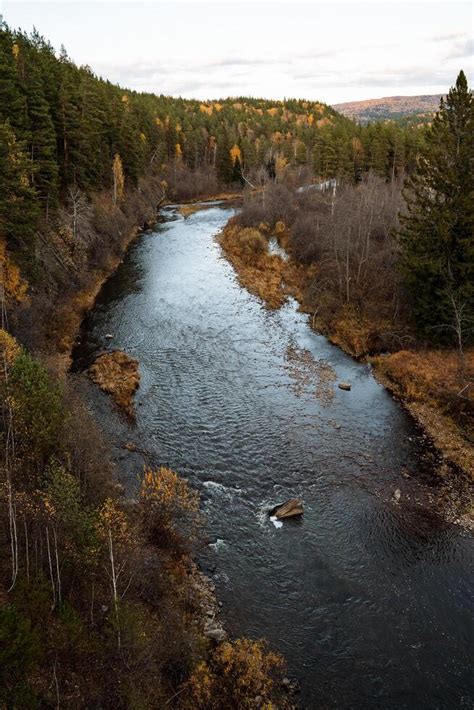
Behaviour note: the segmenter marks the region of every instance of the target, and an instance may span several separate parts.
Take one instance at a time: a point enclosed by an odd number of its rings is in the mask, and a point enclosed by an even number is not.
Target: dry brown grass
[[[474,449],[472,445],[474,434],[473,414],[474,410],[474,347],[466,352],[465,380],[461,382],[459,374],[459,364],[457,352],[452,350],[446,351],[431,350],[421,351],[408,351],[404,350],[384,356],[373,358],[377,373],[382,382],[393,392],[403,399],[411,413],[429,435],[436,447],[450,460],[472,476],[474,476]]]
[[[197,204],[184,204],[180,206],[177,210],[178,213],[185,218],[186,218],[199,211],[208,208],[208,204],[195,203]]]
[[[251,293],[261,298],[269,309],[276,309],[282,306],[290,294],[299,300],[303,300],[304,282],[308,275],[307,271],[304,267],[290,261],[286,262],[278,255],[268,253],[268,243],[266,238],[259,229],[251,228],[243,228],[232,219],[219,236],[219,242],[227,258],[233,266],[236,272],[240,283]]]
[[[186,199],[181,202],[181,205],[194,205],[198,203],[203,203],[203,208],[205,208],[206,203],[217,201],[234,201],[242,199],[242,192],[220,192],[213,195],[203,196]],[[170,202],[166,202],[163,204],[171,204]]]
[[[459,370],[459,364],[457,352],[452,350],[436,350],[414,351],[401,350],[386,356],[375,358],[375,361],[382,371],[397,384],[403,397],[411,401],[420,401],[435,404],[441,407],[447,407],[459,396],[460,392],[464,389],[463,397],[474,406],[474,348],[466,352],[466,369],[464,382],[460,381]],[[471,385],[464,388],[470,380]]]
[[[329,340],[347,353],[357,358],[362,358],[372,353],[380,351],[384,346],[386,334],[395,329],[395,325],[381,318],[375,320],[361,314],[353,306],[337,304],[336,308],[329,306],[328,309],[323,296],[320,302],[321,309],[316,312],[313,325],[316,329],[326,335]]]
[[[329,325],[324,323],[322,330],[328,332],[328,336],[331,342],[350,354],[358,358],[367,354],[370,349],[369,345],[372,338],[373,326],[364,319],[356,315],[352,309],[347,309],[341,308],[336,317],[331,320]]]
[[[97,384],[103,391],[111,395],[117,405],[129,416],[133,418],[135,414],[133,403],[133,396],[139,385],[140,377],[137,360],[120,351],[116,351],[99,356],[94,363],[89,369],[89,375],[93,382]]]

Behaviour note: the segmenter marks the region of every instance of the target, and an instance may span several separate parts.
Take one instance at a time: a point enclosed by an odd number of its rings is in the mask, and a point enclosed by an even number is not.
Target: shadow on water
[[[441,520],[428,507],[425,485],[419,478],[421,443],[414,424],[372,376],[369,366],[355,362],[310,329],[293,301],[272,313],[240,287],[214,239],[233,211],[213,206],[184,219],[169,209],[167,221],[135,242],[115,275],[107,283],[83,327],[75,353],[77,370],[100,350],[120,348],[139,359],[142,380],[137,397],[137,424],[131,429],[102,394],[90,389],[90,400],[108,435],[117,442],[116,457],[121,479],[128,491],[133,492],[144,457],[119,448],[126,441],[133,441],[150,462],[171,465],[201,491],[212,541],[202,561],[213,573],[229,630],[236,635],[264,636],[287,657],[291,673],[301,681],[302,704],[309,708],[472,708],[474,700],[471,670],[472,632],[472,538]],[[275,502],[295,495],[304,499],[305,516],[276,530],[266,512]],[[350,380],[352,391],[338,390],[337,381]],[[401,494],[398,504],[393,495],[397,488]]]

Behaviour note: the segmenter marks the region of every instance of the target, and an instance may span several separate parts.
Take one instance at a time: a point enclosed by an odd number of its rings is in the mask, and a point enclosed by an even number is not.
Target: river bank
[[[50,364],[64,377],[72,363],[72,353],[82,322],[89,311],[93,308],[97,298],[104,284],[116,271],[133,242],[145,231],[150,229],[160,221],[160,211],[147,214],[145,228],[143,224],[143,220],[126,230],[114,244],[114,248],[107,253],[103,263],[99,268],[88,268],[84,284],[68,293],[56,307],[53,321],[47,324],[45,335],[46,344],[41,348]],[[190,214],[199,208],[198,204],[206,205],[210,202],[219,201],[237,202],[241,197],[241,193],[219,193],[207,197],[195,198],[180,204],[190,207]],[[167,201],[163,201],[160,208],[164,208],[173,203]]]
[[[370,343],[374,341],[373,333],[377,333],[385,325],[358,319],[352,310],[337,319],[323,322],[307,297],[308,286],[317,274],[317,264],[307,267],[292,260],[289,234],[283,223],[277,223],[273,229],[263,223],[258,228],[243,228],[232,218],[217,238],[225,256],[234,268],[240,283],[259,298],[271,309],[278,309],[290,296],[297,300],[302,311],[308,313],[311,326],[352,357],[370,363],[378,380],[397,398],[423,431],[429,443],[438,454],[433,462],[433,468],[443,485],[442,506],[449,518],[469,527],[474,526],[474,511],[472,499],[472,488],[474,472],[474,450],[468,439],[468,431],[463,431],[455,420],[445,410],[450,397],[454,399],[459,388],[456,378],[457,358],[455,353],[442,354],[434,352],[401,351],[375,356],[370,354]],[[465,354],[467,377],[474,377],[474,349]],[[283,256],[269,248],[269,239],[277,240],[283,252]],[[473,423],[466,419],[471,428]]]

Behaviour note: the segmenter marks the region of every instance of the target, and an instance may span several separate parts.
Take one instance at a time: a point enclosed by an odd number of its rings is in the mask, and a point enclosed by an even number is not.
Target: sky
[[[29,31],[34,27],[58,50],[63,43],[75,63],[89,65],[97,74],[123,86],[139,90],[189,98],[214,99],[243,95],[279,99],[292,97],[319,100],[330,104],[386,96],[446,93],[462,67],[471,86],[474,80],[473,55],[473,5],[468,2],[397,1],[347,2],[315,0],[311,2],[261,2],[222,0],[218,2],[163,2],[159,0],[140,2],[63,0],[49,1],[0,0],[0,12],[9,26]]]

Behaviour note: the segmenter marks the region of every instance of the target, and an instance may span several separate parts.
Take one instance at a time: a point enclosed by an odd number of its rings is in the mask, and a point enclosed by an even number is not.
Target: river
[[[132,496],[144,457],[121,447],[128,440],[147,452],[148,460],[171,466],[200,490],[211,537],[202,562],[214,577],[227,629],[234,635],[263,636],[288,659],[289,673],[301,683],[301,705],[308,708],[431,709],[474,707],[472,672],[472,536],[436,516],[428,506],[433,484],[423,464],[424,447],[410,417],[374,379],[369,366],[356,362],[313,332],[293,301],[272,313],[239,285],[231,266],[224,260],[214,237],[233,212],[223,206],[213,205],[184,219],[171,207],[164,211],[166,221],[135,241],[116,273],[107,282],[82,328],[81,343],[75,354],[78,367],[99,350],[120,348],[139,360],[142,380],[136,397],[137,425],[129,425],[106,396],[89,386],[88,399],[109,437],[115,442],[114,455],[121,480]],[[304,499],[304,518],[276,528],[265,513],[270,505],[296,495]],[[340,380],[351,382],[350,393],[336,387]]]

